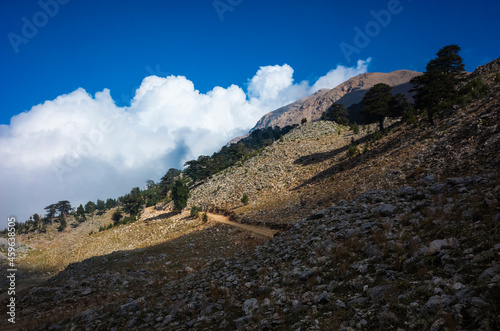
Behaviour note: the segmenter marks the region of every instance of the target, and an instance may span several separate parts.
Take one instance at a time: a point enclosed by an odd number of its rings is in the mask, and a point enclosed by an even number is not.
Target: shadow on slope
[[[252,248],[267,241],[228,226],[219,224],[199,224],[199,230],[150,247],[134,249],[129,251],[116,251],[110,254],[92,257],[80,262],[72,263],[55,276],[36,286],[16,293],[17,298],[16,315],[16,328],[34,328],[46,323],[58,321],[78,315],[89,309],[101,306],[111,305],[109,309],[114,309],[128,299],[145,297],[147,302],[150,296],[162,296],[162,286],[168,282],[181,279],[200,270],[211,260],[233,256],[237,252]],[[6,315],[6,305],[2,305],[0,313]],[[6,320],[1,320],[0,328],[6,326]]]

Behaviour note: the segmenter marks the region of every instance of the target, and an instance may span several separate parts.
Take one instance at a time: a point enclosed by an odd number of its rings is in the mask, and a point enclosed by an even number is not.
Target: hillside
[[[54,277],[18,295],[19,325],[36,329],[52,329],[279,330],[393,329],[416,330],[491,330],[500,328],[500,99],[500,59],[477,69],[470,77],[481,77],[489,88],[487,94],[462,107],[455,106],[432,126],[425,122],[413,127],[396,120],[387,123],[389,130],[385,136],[375,135],[375,125],[363,127],[358,134],[331,122],[318,121],[302,125],[246,161],[238,163],[193,188],[188,204],[229,215],[237,221],[279,229],[271,240],[218,223],[189,219],[186,214],[174,215],[163,205],[146,209],[138,222],[87,236],[78,249],[97,256],[69,265]],[[361,153],[351,156],[346,152],[355,144]],[[244,193],[249,196],[248,206],[240,201]]]
[[[262,153],[241,166],[228,169],[195,189],[192,195],[192,202],[231,211],[244,222],[264,223],[270,226],[282,227],[319,210],[331,206],[332,201],[352,198],[371,189],[384,189],[401,185],[414,185],[426,174],[432,174],[437,178],[444,180],[449,177],[496,172],[498,165],[497,153],[499,146],[498,127],[494,124],[499,122],[497,111],[498,105],[498,87],[491,74],[485,76],[494,89],[490,97],[477,101],[448,118],[436,127],[423,126],[411,127],[394,123],[388,136],[376,141],[372,138],[376,129],[375,125],[362,127],[358,135],[331,122],[317,122],[307,123],[282,138],[284,142],[277,142]],[[347,150],[353,140],[362,154],[352,158],[347,157]],[[239,200],[244,192],[250,196],[250,204],[243,207]],[[482,66],[473,76],[482,71]]]
[[[367,73],[356,76],[339,85],[331,90],[323,89],[311,95],[267,114],[260,119],[252,130],[276,126],[283,127],[289,125],[300,124],[302,119],[306,117],[308,121],[315,121],[320,119],[322,114],[335,102],[340,103],[347,107],[360,102],[367,91],[373,86],[379,83],[384,83],[392,87],[393,94],[401,93],[407,96],[411,101],[411,95],[409,91],[412,87],[409,83],[410,79],[421,74],[417,72],[408,70],[399,70],[389,73]]]

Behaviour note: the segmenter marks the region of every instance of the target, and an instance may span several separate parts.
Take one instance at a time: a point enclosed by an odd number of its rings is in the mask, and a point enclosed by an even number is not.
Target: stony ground
[[[255,157],[214,177],[196,188],[189,203],[226,212],[238,221],[280,228],[280,234],[267,241],[251,234],[216,223],[203,224],[198,220],[174,219],[147,209],[141,222],[87,237],[106,238],[89,240],[92,246],[79,246],[102,255],[69,265],[55,277],[18,295],[20,326],[30,329],[108,330],[153,329],[178,330],[274,330],[396,329],[407,330],[500,330],[500,83],[494,82],[499,62],[477,71],[489,85],[489,94],[465,107],[455,109],[435,126],[422,125],[415,127],[394,123],[387,135],[377,140],[373,139],[374,128],[365,128],[357,135],[332,123],[321,122],[309,123],[290,133]],[[352,157],[347,156],[348,146],[354,141],[362,153]],[[117,252],[103,250],[99,242],[117,245]],[[246,192],[251,202],[245,206],[239,201]],[[130,246],[133,238],[140,239],[141,246]]]
[[[159,293],[162,285],[170,280],[181,278],[200,269],[207,263],[215,259],[229,257],[242,250],[250,249],[266,241],[264,237],[257,236],[245,231],[211,221],[204,223],[199,220],[189,219],[184,216],[178,221],[159,217],[154,221],[167,226],[171,223],[182,223],[190,230],[182,233],[173,231],[159,243],[141,248],[119,250],[71,264],[54,277],[30,289],[23,290],[16,294],[18,301],[16,311],[18,318],[16,327],[31,328],[38,329],[41,324],[62,319],[82,312],[90,308],[145,295],[150,292]],[[1,319],[0,327],[7,325],[6,321]],[[0,313],[5,314],[3,304]],[[130,225],[123,227],[130,229]],[[152,226],[153,231],[158,230]]]
[[[123,274],[82,272],[94,264],[87,263],[71,266],[40,288],[33,288],[23,301],[51,306],[71,298],[77,293],[84,297],[99,288],[102,293],[116,296],[114,302],[85,310],[75,317],[56,323],[65,328],[88,329],[160,329],[177,330],[200,329],[239,329],[243,330],[270,329],[302,330],[357,329],[402,329],[409,330],[500,329],[500,180],[497,174],[488,174],[482,177],[449,178],[444,182],[437,182],[433,176],[426,176],[419,186],[369,191],[350,201],[341,201],[295,224],[293,228],[251,251],[244,251],[230,258],[215,260],[206,265],[182,270],[177,276],[158,283],[148,262],[140,269],[131,266],[129,271]],[[97,259],[95,263],[117,262],[124,259],[123,252]],[[143,261],[156,261],[157,256],[144,254]],[[206,248],[193,246],[193,250]]]

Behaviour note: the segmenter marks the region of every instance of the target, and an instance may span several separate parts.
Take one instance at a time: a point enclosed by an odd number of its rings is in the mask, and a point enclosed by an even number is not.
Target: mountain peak
[[[358,75],[352,78],[332,89],[322,89],[309,96],[303,98],[269,113],[262,117],[251,131],[277,126],[284,127],[289,125],[300,124],[302,119],[306,117],[308,121],[320,120],[321,116],[333,103],[337,102],[342,104],[347,107],[360,102],[367,91],[373,86],[379,83],[384,83],[394,88],[392,93],[401,93],[411,99],[411,95],[409,91],[411,88],[409,81],[414,77],[421,75],[419,72],[408,70],[398,70],[388,73],[366,73]]]

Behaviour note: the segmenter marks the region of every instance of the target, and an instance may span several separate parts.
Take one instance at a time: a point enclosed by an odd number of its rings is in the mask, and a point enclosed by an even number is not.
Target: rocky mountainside
[[[398,329],[413,330],[500,329],[500,212],[499,208],[500,184],[498,176],[451,177],[444,182],[437,182],[433,176],[426,176],[417,187],[406,186],[395,189],[369,191],[348,202],[344,200],[297,223],[288,231],[251,251],[237,253],[233,258],[215,260],[202,268],[156,286],[156,292],[148,291],[144,284],[156,284],[159,277],[146,268],[136,273],[133,281],[144,288],[144,294],[86,310],[71,319],[55,324],[67,328],[83,326],[92,329],[109,329],[226,330],[309,330]],[[55,292],[62,301],[71,293],[68,288],[78,291],[84,282],[89,292],[99,290],[98,284],[114,284],[115,292],[124,287],[122,275],[100,274],[87,281],[75,267],[68,269],[43,287],[31,290],[29,299],[51,304]],[[88,262],[84,267],[93,268]]]
[[[358,194],[373,189],[383,189],[416,183],[426,172],[444,180],[452,176],[478,175],[494,172],[498,169],[498,151],[500,147],[500,137],[498,133],[500,92],[499,84],[494,81],[495,71],[489,71],[482,76],[490,85],[490,94],[462,109],[456,108],[455,113],[436,126],[425,125],[414,127],[394,123],[391,127],[391,133],[379,140],[374,139],[375,125],[362,127],[358,135],[331,122],[319,121],[305,124],[286,135],[259,155],[240,165],[227,169],[193,190],[191,203],[232,211],[243,222],[260,223],[279,228],[295,222],[300,218],[330,206],[332,200],[353,198]],[[362,153],[354,157],[347,157],[347,151],[353,142]],[[239,200],[244,193],[249,195],[249,206],[243,206]],[[481,66],[477,72],[485,70]]]
[[[410,79],[422,73],[406,70],[399,70],[389,73],[365,73],[352,78],[336,87],[330,90],[323,89],[311,95],[267,114],[260,119],[252,130],[276,126],[283,127],[289,125],[300,124],[302,119],[306,117],[308,121],[315,121],[320,119],[323,112],[335,102],[340,103],[347,107],[360,102],[367,91],[373,86],[379,83],[383,83],[387,84],[393,88],[392,93],[402,93],[411,99],[411,95],[409,91],[412,87],[409,83]]]
[[[268,241],[222,225],[160,215],[149,209],[140,221],[91,236],[97,244],[105,238],[136,238],[126,236],[135,230],[155,232],[155,245],[93,257],[73,264],[47,281],[17,295],[18,326],[28,329],[108,330],[151,329],[178,330],[398,330],[500,330],[500,81],[499,59],[475,71],[470,77],[481,77],[488,87],[487,94],[462,107],[451,109],[433,127],[424,122],[417,126],[409,126],[397,120],[387,123],[389,130],[385,137],[375,134],[375,126],[366,126],[357,134],[335,123],[319,121],[300,126],[255,156],[220,173],[193,189],[189,204],[227,213],[239,221],[276,227],[281,232]],[[183,230],[170,240],[161,243],[160,237],[177,228]],[[246,206],[240,200],[245,192],[250,198]],[[5,314],[6,304],[4,300],[0,313]],[[359,153],[347,154],[355,148]],[[8,326],[3,319],[0,326]]]

